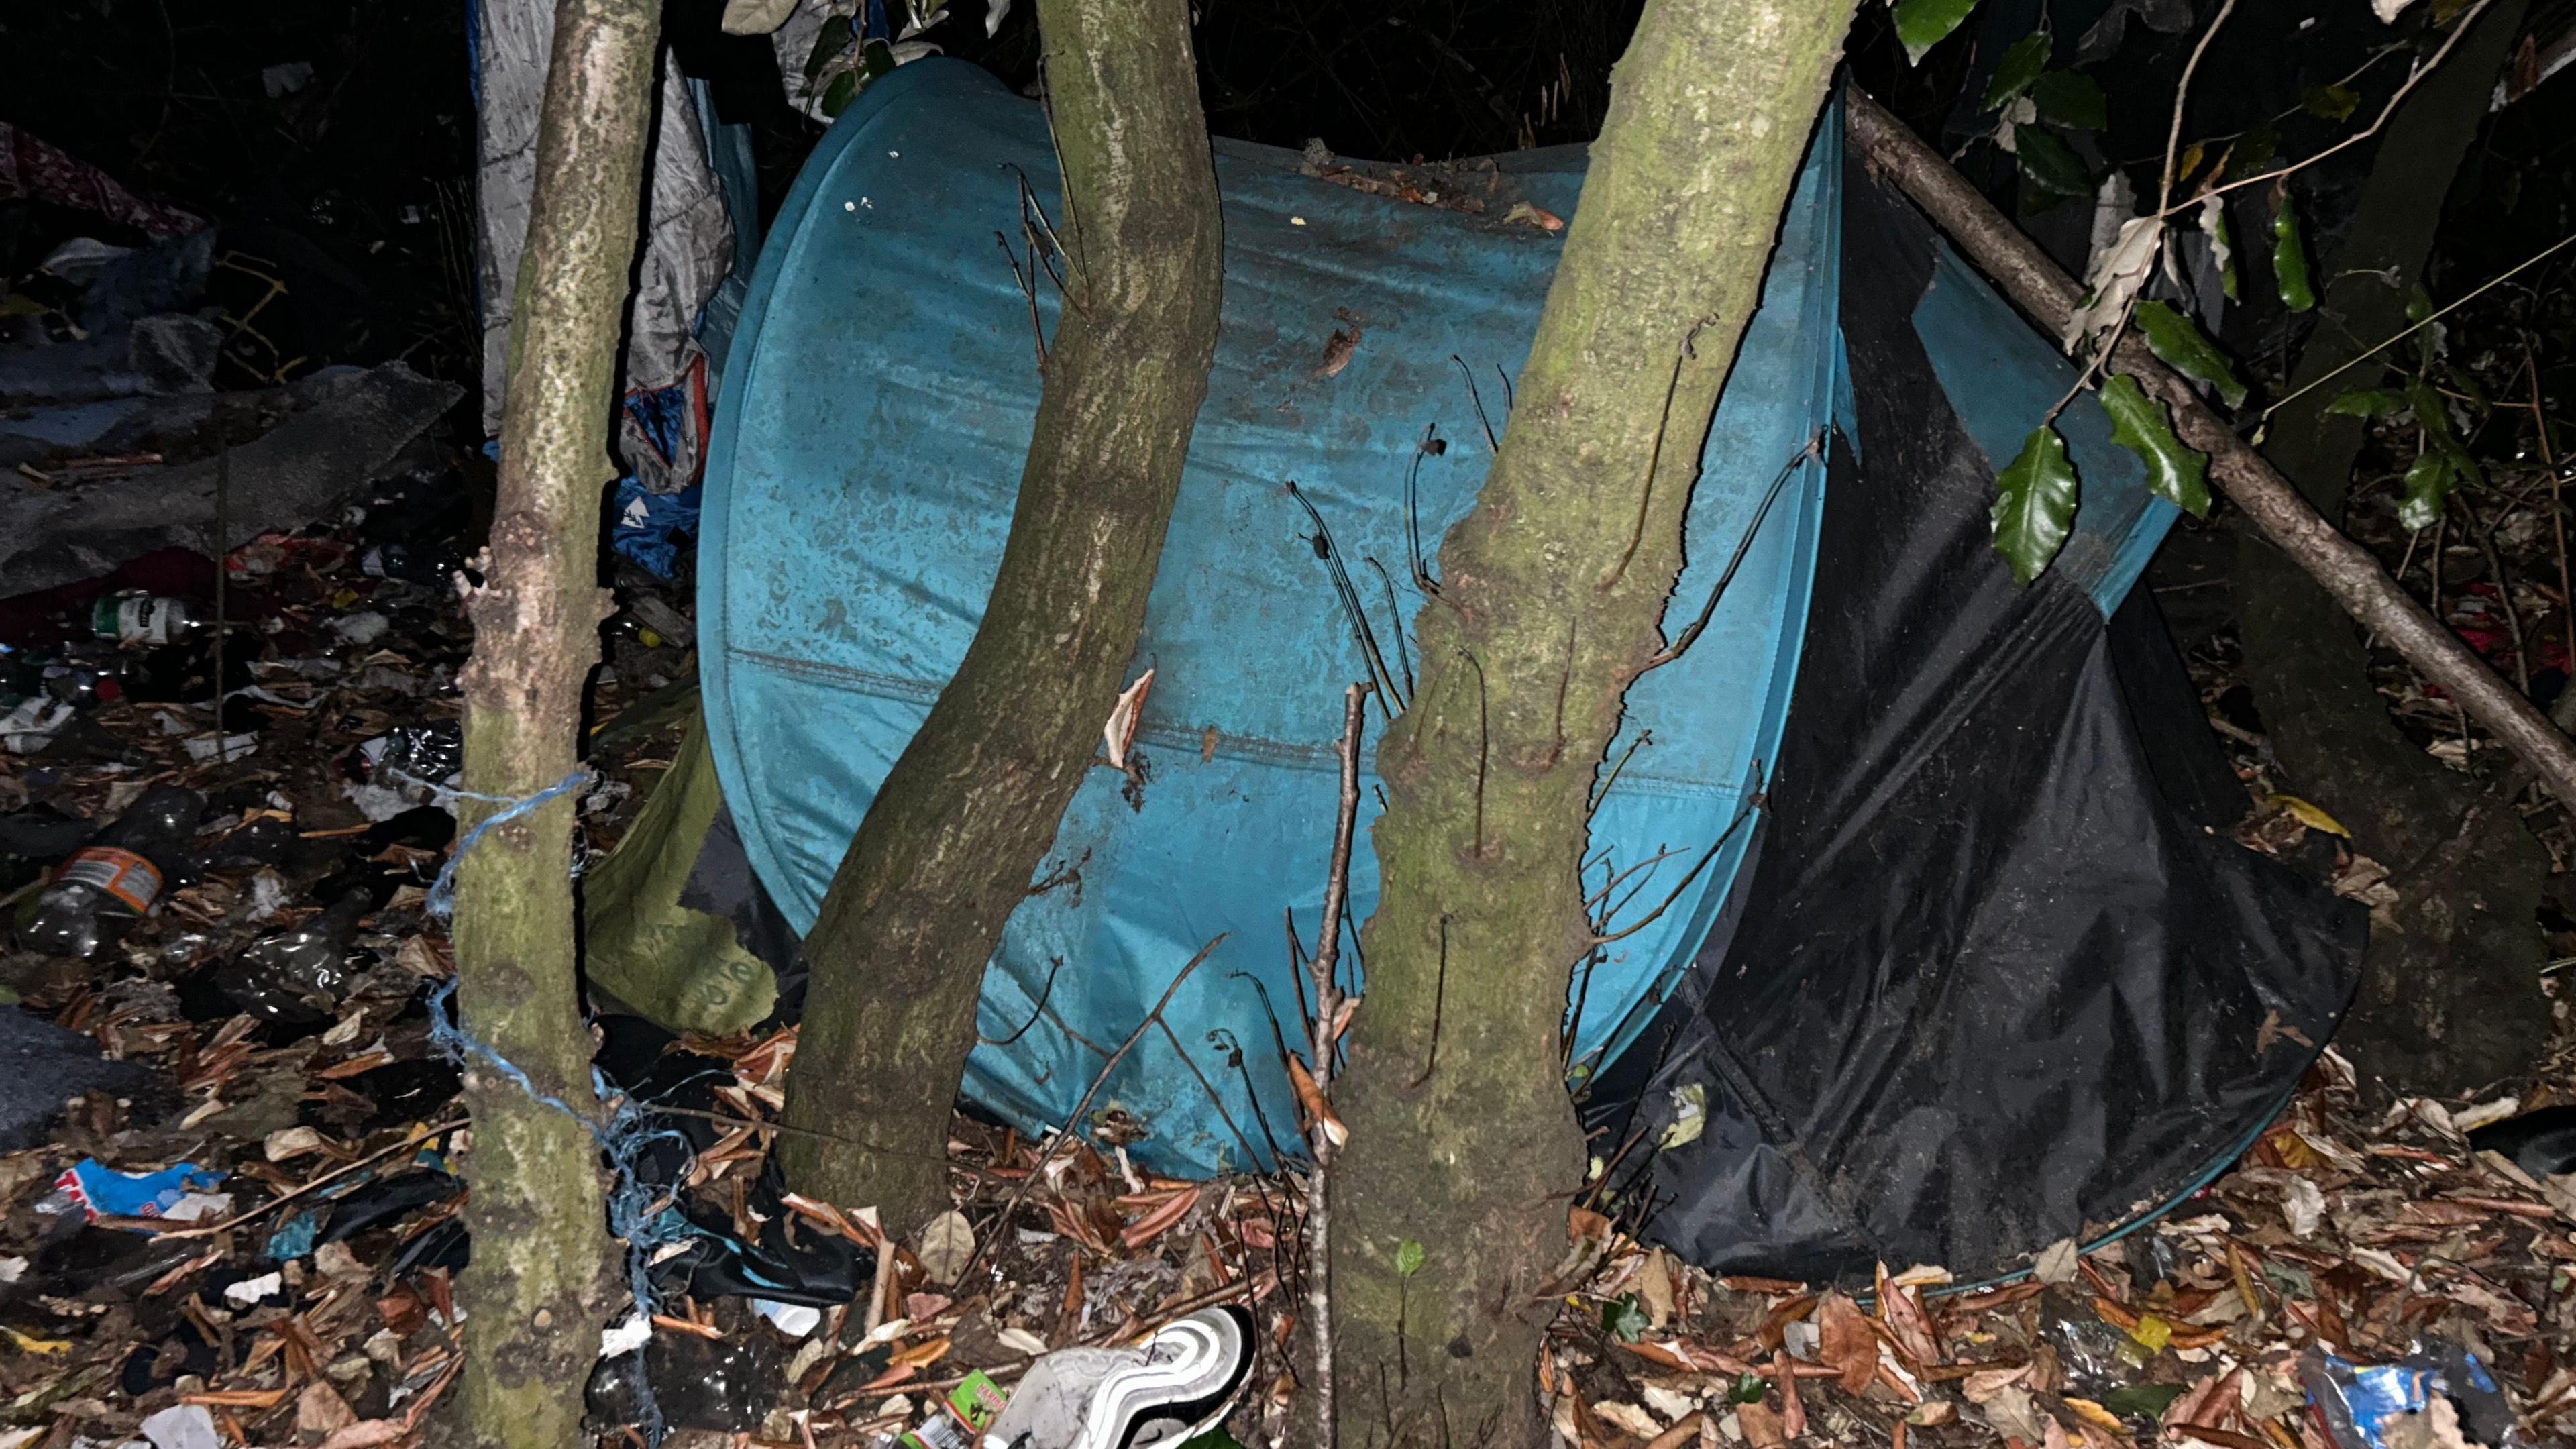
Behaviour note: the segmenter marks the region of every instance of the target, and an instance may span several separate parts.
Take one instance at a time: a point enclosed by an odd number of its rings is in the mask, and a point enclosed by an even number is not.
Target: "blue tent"
[[[1142,723],[1142,782],[1095,769],[986,974],[983,1034],[965,1083],[970,1098],[1023,1127],[1060,1126],[1103,1062],[1201,945],[1226,937],[1102,1093],[1144,1123],[1143,1160],[1176,1173],[1269,1164],[1294,1120],[1270,1016],[1299,1036],[1283,913],[1311,946],[1324,890],[1342,684],[1369,675],[1350,596],[1393,670],[1407,665],[1413,565],[1473,503],[1560,248],[1542,216],[1574,213],[1584,157],[1571,147],[1407,171],[1311,166],[1300,154],[1218,140],[1215,155],[1226,233],[1222,337],[1132,674],[1156,671]],[[966,650],[1001,552],[1040,390],[1036,338],[1058,305],[1027,235],[1061,210],[1042,111],[967,65],[924,61],[871,85],[812,156],[764,247],[728,360],[707,468],[699,618],[708,741],[744,851],[793,927],[806,930],[876,787]],[[1701,1010],[1755,916],[1754,865],[1774,848],[1784,758],[1821,747],[1805,778],[1834,775],[1835,744],[1801,736],[1808,657],[1856,601],[1883,615],[1895,585],[1956,587],[1872,624],[1943,648],[1942,617],[2070,600],[2096,643],[2172,520],[2087,395],[2062,420],[2085,484],[2076,537],[2038,589],[2014,591],[1979,536],[1957,547],[1956,499],[1922,514],[1933,567],[1911,579],[1837,573],[1829,517],[1837,506],[1910,534],[1869,496],[1881,448],[1853,382],[1851,217],[1868,180],[1845,167],[1838,123],[1820,126],[1703,459],[1674,615],[1691,617],[1739,547],[1744,561],[1695,649],[1633,690],[1586,872],[1616,928],[1667,908],[1583,970],[1575,1076],[1618,1079],[1621,1102],[1661,1111],[1678,1015]],[[1939,439],[1973,464],[1974,503],[2073,375],[2054,348],[1927,235],[1919,286],[1871,300],[1918,339],[1929,368],[1888,382],[1957,422]],[[2251,964],[2226,958],[2225,1010],[2268,993],[2325,1033],[2339,956],[2303,946],[2295,988],[2247,985]],[[2201,1124],[2179,1150],[2196,1163],[2239,1124],[2203,1095],[2147,1104]],[[1907,696],[1897,727],[1922,759],[1953,747],[1938,699]],[[2240,1117],[2296,1079],[2278,1060],[2225,1087]],[[1377,896],[1366,790],[1352,911],[1364,921]],[[2162,1158],[2094,1173],[2106,1195],[2172,1167]],[[1887,464],[1902,472],[1921,440],[1889,433]],[[2278,881],[2273,913],[2322,909]],[[1924,956],[1916,970],[1958,970],[1952,951]],[[1799,454],[1823,434],[1833,460]],[[1842,740],[1857,759],[1885,741]]]

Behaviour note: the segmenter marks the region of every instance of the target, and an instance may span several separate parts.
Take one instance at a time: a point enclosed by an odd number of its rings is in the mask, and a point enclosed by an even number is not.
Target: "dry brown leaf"
[[[1292,1087],[1303,1114],[1309,1122],[1318,1124],[1331,1144],[1338,1149],[1348,1141],[1348,1129],[1333,1112],[1330,1104],[1304,1063],[1292,1053],[1286,1060]]]
[[[976,1237],[971,1225],[962,1212],[952,1209],[931,1219],[920,1230],[914,1247],[928,1282],[941,1287],[953,1286],[964,1273],[976,1251]]]
[[[1939,1364],[1944,1360],[1928,1318],[1911,1288],[1895,1285],[1882,1263],[1876,1268],[1877,1288],[1876,1296],[1880,1317],[1899,1353],[1918,1368]]]
[[[1633,1286],[1640,1304],[1647,1312],[1650,1328],[1660,1329],[1672,1319],[1675,1305],[1674,1287],[1667,1257],[1660,1248],[1647,1253],[1639,1267]]]
[[[1150,668],[1121,693],[1104,727],[1104,739],[1109,765],[1122,771],[1128,768],[1127,756],[1141,719],[1141,712],[1154,680],[1157,670]]]
[[[1121,1236],[1121,1241],[1130,1252],[1137,1251],[1158,1238],[1182,1220],[1199,1202],[1201,1191],[1197,1186],[1173,1194],[1159,1206],[1126,1228]]]
[[[327,1381],[317,1379],[307,1385],[297,1399],[296,1424],[299,1433],[329,1435],[354,1423],[356,1417],[345,1401]]]
[[[1739,1427],[1747,1443],[1754,1449],[1779,1449],[1787,1443],[1788,1437],[1781,1419],[1763,1401],[1739,1405],[1736,1411]]]
[[[409,1430],[401,1420],[378,1419],[357,1421],[333,1431],[317,1449],[374,1449],[401,1439]]]
[[[1841,1388],[1854,1397],[1864,1393],[1877,1374],[1880,1342],[1853,1300],[1840,1292],[1825,1294],[1816,1314],[1820,1331],[1819,1360],[1839,1371]]]
[[[1782,1429],[1790,1439],[1802,1437],[1807,1430],[1807,1418],[1799,1392],[1795,1365],[1784,1346],[1775,1352],[1773,1363],[1776,1387],[1782,1398]]]

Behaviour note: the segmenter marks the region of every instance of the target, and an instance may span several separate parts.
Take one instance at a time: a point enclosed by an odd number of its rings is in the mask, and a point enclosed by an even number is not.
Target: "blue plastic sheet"
[[[1132,805],[1114,771],[1095,769],[1069,810],[1040,877],[1070,876],[1020,907],[986,976],[982,1030],[991,1039],[969,1061],[968,1094],[1024,1127],[1060,1125],[1103,1062],[1201,945],[1227,935],[1101,1095],[1147,1125],[1139,1157],[1175,1172],[1267,1161],[1295,1121],[1263,1004],[1299,1039],[1282,912],[1312,947],[1324,890],[1343,685],[1368,673],[1288,480],[1322,511],[1393,663],[1397,628],[1423,605],[1409,581],[1407,476],[1418,467],[1418,522],[1426,553],[1471,504],[1490,459],[1469,376],[1497,433],[1561,247],[1557,236],[1503,219],[1515,198],[1571,217],[1582,178],[1579,150],[1531,151],[1461,168],[1472,212],[1393,200],[1302,173],[1295,153],[1216,141],[1227,266],[1222,337],[1132,674],[1158,670],[1138,740],[1152,771]],[[1030,307],[1001,252],[1023,257],[1023,188],[1063,225],[1043,115],[970,66],[925,60],[872,84],[825,139],[773,226],[731,350],[705,478],[699,618],[708,738],[745,851],[794,927],[807,929],[872,793],[966,650],[998,562],[1040,392]],[[1670,902],[1650,924],[1583,968],[1577,1070],[1622,1048],[1690,957],[1735,878],[1748,829],[1686,886],[1684,874],[1743,808],[1779,741],[1806,615],[1824,470],[1798,465],[1698,646],[1633,689],[1614,759],[1643,740],[1594,818],[1589,889],[1630,868],[1614,930]],[[1694,616],[1772,482],[1847,399],[1837,327],[1841,153],[1838,114],[1821,125],[1703,459],[1673,621]],[[1366,832],[1378,795],[1365,789],[1351,908],[1364,921],[1378,889]],[[1338,372],[1325,366],[1328,337],[1357,330],[1360,345]],[[1035,308],[1051,329],[1058,300],[1041,280]],[[1420,457],[1427,426],[1449,446]]]

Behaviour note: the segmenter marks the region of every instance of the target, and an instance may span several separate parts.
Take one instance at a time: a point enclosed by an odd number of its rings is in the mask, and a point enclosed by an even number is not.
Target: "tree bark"
[[[2245,647],[2271,740],[2294,784],[2354,830],[2358,846],[2390,867],[2401,895],[2391,925],[2374,932],[2353,1014],[2339,1037],[2381,1091],[2464,1092],[2523,1071],[2547,1030],[2536,981],[2541,945],[2534,919],[2543,862],[2536,841],[2505,812],[2472,808],[2473,789],[2404,740],[2368,681],[2356,621],[2392,647],[2505,742],[2560,800],[2576,805],[2576,746],[2328,519],[2340,513],[2361,425],[2323,412],[2334,391],[2322,387],[2277,414],[2264,453],[2257,453],[2133,336],[2122,343],[2112,363],[2170,406],[2183,441],[2211,455],[2211,476],[2262,533],[2242,547],[2236,583]],[[2420,270],[2438,208],[2424,203],[2419,179],[2449,173],[2470,138],[2520,11],[2511,3],[2496,8],[2398,112],[2326,294],[2326,313],[2293,382],[2320,376],[2403,325],[2403,293],[2359,268]],[[1849,113],[1854,146],[1893,178],[2028,315],[2055,332],[2082,290],[1904,126],[1858,94]]]
[[[497,501],[483,585],[468,600],[478,645],[460,680],[465,703],[463,828],[504,808],[476,795],[520,799],[559,784],[577,768],[581,699],[610,603],[596,582],[601,493],[614,474],[608,454],[617,347],[634,254],[659,7],[641,0],[560,0],[544,99],[531,223],[522,266],[528,300],[506,394]],[[475,1262],[458,1283],[466,1352],[460,1397],[463,1433],[471,1444],[551,1449],[582,1443],[583,1389],[613,1295],[596,1140],[576,1113],[594,1114],[590,1039],[578,1000],[570,841],[576,801],[569,794],[489,831],[459,860],[455,928],[459,1018],[465,1030],[529,1077],[523,1087],[487,1065],[471,1064],[463,1079],[474,1135],[464,1163]]]
[[[1853,8],[1851,0],[1651,0],[1613,80],[1612,99],[1495,464],[1472,511],[1443,541],[1441,593],[1420,612],[1419,689],[1378,750],[1388,805],[1373,829],[1383,893],[1364,934],[1367,982],[1337,1105],[1352,1134],[1337,1159],[1332,1276],[1342,1443],[1537,1446],[1548,1436],[1530,1379],[1545,1317],[1539,1279],[1565,1255],[1567,1195],[1584,1176],[1584,1147],[1564,1085],[1559,1039],[1572,969],[1593,944],[1579,880],[1589,797],[1628,688],[1664,645],[1659,621],[1682,564],[1682,521],[1715,403],[1759,294],[1775,235]],[[1418,1274],[1400,1278],[1393,1259],[1406,1239],[1428,1247]]]
[[[814,969],[799,1051],[790,1072],[784,1122],[831,1136],[785,1135],[778,1150],[799,1191],[849,1206],[873,1204],[902,1229],[949,1207],[945,1152],[949,1113],[970,1051],[984,969],[1089,768],[1136,647],[1195,418],[1205,396],[1219,319],[1221,222],[1190,42],[1188,0],[1038,0],[1053,122],[1064,171],[1064,235],[1073,263],[1008,541],[980,628],[963,662],[882,786],[836,874],[806,947]]]

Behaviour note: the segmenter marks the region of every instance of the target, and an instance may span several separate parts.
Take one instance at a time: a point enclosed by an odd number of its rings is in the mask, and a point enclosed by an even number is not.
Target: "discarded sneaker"
[[[1240,1306],[1227,1305],[1197,1312],[1157,1330],[1141,1347],[1126,1349],[1070,1348],[1046,1355],[1034,1364],[982,1439],[983,1449],[1144,1449],[1182,1444],[1222,1422],[1248,1378],[1253,1360],[1253,1320]]]

